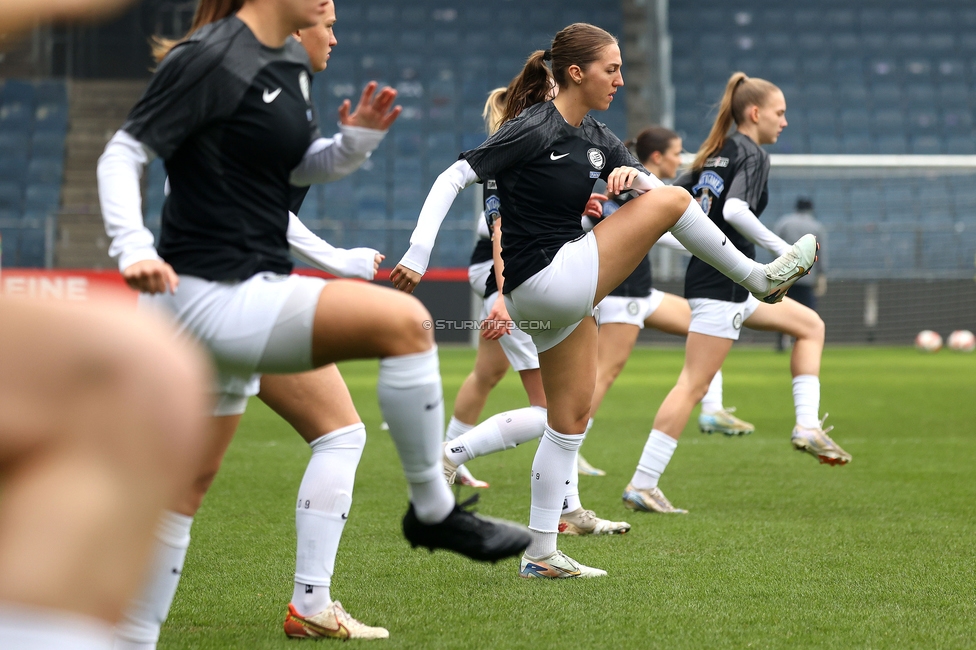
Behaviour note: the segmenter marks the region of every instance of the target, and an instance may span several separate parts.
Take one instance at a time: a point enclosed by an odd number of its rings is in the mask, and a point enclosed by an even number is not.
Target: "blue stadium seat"
[[[976,154],[976,143],[972,136],[948,136],[946,139],[946,153],[957,155],[971,155]]]
[[[811,146],[813,143],[812,138],[816,137],[833,136],[836,131],[836,113],[831,109],[817,108],[815,109],[810,109],[807,114],[808,131],[811,137]]]
[[[46,244],[45,229],[42,227],[21,228],[18,251],[18,266],[24,267],[39,268],[45,267],[45,258]]]
[[[886,108],[875,111],[873,121],[876,135],[883,136],[901,133],[904,128],[904,116],[901,110],[894,108]]]
[[[23,206],[23,186],[21,182],[0,182],[0,210],[21,210]]]
[[[879,187],[868,186],[855,186],[851,188],[849,198],[850,212],[853,222],[881,222],[883,211],[882,195]]]
[[[846,154],[868,154],[875,153],[875,149],[874,140],[866,134],[844,134],[841,141],[842,152]]]
[[[26,180],[28,184],[60,184],[63,179],[63,166],[62,157],[54,158],[39,157],[35,156],[28,165]]]
[[[39,184],[26,186],[24,205],[25,210],[35,209],[39,211],[44,210],[51,212],[55,212],[60,204],[60,194],[61,190],[60,183],[52,183],[48,184]]]
[[[855,108],[845,110],[841,112],[841,125],[842,131],[845,135],[854,134],[865,134],[869,132],[870,128],[870,117],[868,111],[863,108]]]
[[[53,104],[67,106],[68,102],[66,84],[60,80],[43,80],[35,83],[35,100],[38,105]]]
[[[0,224],[0,263],[4,267],[14,267],[19,266],[18,259],[18,254],[21,230],[19,226],[13,227],[5,227]]]
[[[31,83],[17,80],[6,80],[0,92],[0,104],[22,103],[32,107],[35,102],[35,88]]]
[[[929,109],[916,110],[910,111],[909,118],[909,122],[910,132],[920,135],[925,134],[936,134],[940,131],[941,123],[940,116],[935,110]]]
[[[65,154],[65,137],[63,133],[41,132],[35,131],[31,146],[32,156],[37,157],[54,158],[63,159]]]
[[[33,128],[33,120],[32,109],[27,104],[18,102],[19,103],[9,103],[3,104],[0,108],[0,131],[18,133],[30,133]]]
[[[912,145],[911,149],[913,154],[920,154],[931,155],[944,153],[941,140],[938,136],[917,136],[912,139]]]
[[[886,135],[880,135],[877,139],[877,152],[880,154],[906,154],[908,148],[905,136],[900,134],[888,134]]]
[[[866,86],[862,83],[846,82],[839,85],[839,96],[844,105],[861,107],[866,105],[869,98],[869,94]]]
[[[910,106],[923,107],[930,107],[934,105],[936,101],[936,95],[934,87],[930,84],[912,83],[905,86],[905,99]]]
[[[49,104],[39,105],[35,112],[34,129],[39,132],[67,133],[68,112],[67,104]]]
[[[872,99],[878,107],[887,105],[894,106],[900,105],[902,98],[901,88],[896,83],[880,82],[874,84],[871,89]]]
[[[27,173],[27,157],[21,151],[4,156],[0,156],[0,182],[21,184],[25,181]]]
[[[945,108],[966,108],[969,104],[969,90],[967,84],[960,82],[951,82],[940,85],[938,103]]]
[[[917,213],[915,194],[910,186],[903,183],[903,181],[899,181],[891,187],[884,187],[883,192],[885,204],[885,214],[888,221],[900,222],[913,220]]]

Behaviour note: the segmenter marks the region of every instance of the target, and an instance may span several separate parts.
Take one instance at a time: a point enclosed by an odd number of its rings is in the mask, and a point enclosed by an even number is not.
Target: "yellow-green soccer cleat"
[[[747,435],[754,432],[755,426],[733,415],[735,411],[735,407],[729,407],[715,413],[709,414],[701,413],[698,421],[700,429],[702,433],[721,433],[728,436]]]
[[[606,535],[625,534],[632,528],[628,522],[614,522],[597,517],[593,511],[580,508],[572,512],[561,515],[558,527],[558,533],[568,535],[578,536],[587,535]]]
[[[585,458],[578,454],[577,458],[578,472],[580,475],[595,476],[605,476],[606,472],[602,469],[596,468],[587,462]]]
[[[779,302],[785,297],[788,289],[799,279],[810,272],[811,268],[816,261],[819,244],[813,234],[807,234],[800,238],[789,251],[764,266],[765,274],[770,283],[769,288],[765,294],[752,294],[760,301],[771,304]]]
[[[576,578],[589,578],[606,576],[607,572],[603,570],[586,566],[579,563],[557,550],[547,557],[536,560],[530,559],[523,555],[520,565],[519,576],[525,578],[561,579]]]
[[[622,499],[625,507],[637,511],[671,514],[685,514],[689,511],[674,507],[661,491],[659,487],[643,490],[636,489],[632,485],[628,484],[623,494]]]
[[[844,450],[827,435],[834,427],[823,428],[823,424],[828,416],[826,413],[817,428],[805,428],[798,425],[793,429],[791,440],[793,446],[796,450],[805,452],[817,457],[821,464],[838,465],[844,465],[852,461],[852,456]]]
[[[284,624],[284,631],[289,638],[331,638],[347,640],[352,639],[384,639],[389,638],[389,632],[385,628],[368,626],[360,622],[347,613],[339,602],[335,601],[320,613],[306,617],[300,616],[291,603]]]

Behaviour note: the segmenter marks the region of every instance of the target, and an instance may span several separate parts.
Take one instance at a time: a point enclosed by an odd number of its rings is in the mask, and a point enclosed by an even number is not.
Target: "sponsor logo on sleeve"
[[[718,156],[716,157],[707,158],[705,162],[704,167],[717,167],[722,168],[727,167],[730,161],[729,158],[725,157]]]

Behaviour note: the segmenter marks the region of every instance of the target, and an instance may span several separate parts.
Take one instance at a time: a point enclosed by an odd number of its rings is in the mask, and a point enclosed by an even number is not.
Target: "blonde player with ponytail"
[[[791,361],[796,424],[792,434],[792,445],[819,458],[822,463],[846,464],[852,457],[829,438],[819,417],[820,386],[819,376],[825,324],[815,312],[788,298],[776,304],[765,304],[716,271],[698,256],[691,259],[686,276],[685,293],[692,310],[684,366],[678,381],[661,406],[635,474],[623,494],[624,504],[635,510],[656,511],[650,502],[664,499],[657,482],[672,455],[694,405],[703,397],[715,373],[720,369],[742,326],[787,334],[797,338]],[[712,130],[698,152],[690,170],[675,183],[689,190],[709,218],[720,228],[728,243],[754,258],[756,244],[780,255],[790,247],[757,219],[768,202],[769,157],[760,146],[774,143],[787,124],[785,95],[773,83],[737,72],[729,79]]]

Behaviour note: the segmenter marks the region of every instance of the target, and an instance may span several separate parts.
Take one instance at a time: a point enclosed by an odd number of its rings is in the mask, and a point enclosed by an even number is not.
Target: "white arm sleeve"
[[[643,172],[639,172],[632,184],[631,189],[643,192],[658,188],[666,185],[662,181],[653,174]]]
[[[776,255],[781,255],[790,250],[791,246],[771,231],[754,215],[745,201],[737,198],[729,198],[723,208],[723,216],[725,220],[750,241],[772,252]]]
[[[336,248],[309,230],[294,214],[289,212],[289,221],[287,231],[287,236],[290,252],[298,259],[314,267],[340,277],[349,277],[370,280],[374,278],[374,261],[378,251],[368,248],[341,249]]]
[[[291,172],[290,183],[296,186],[306,186],[338,180],[357,170],[368,158],[371,153],[380,144],[387,132],[378,130],[339,124],[340,132],[331,138],[318,138],[310,146],[299,165]]]
[[[659,246],[686,253],[690,253],[670,231],[666,231],[654,245]]]
[[[107,234],[111,240],[109,255],[118,258],[119,267],[122,271],[139,261],[160,259],[154,247],[154,235],[144,226],[140,181],[145,167],[155,156],[151,150],[121,129],[110,140],[98,162],[97,169],[98,190],[104,224]]]
[[[464,189],[479,179],[470,165],[466,160],[459,160],[437,177],[419,214],[418,223],[411,236],[409,248],[400,261],[403,266],[423,275],[426,271],[437,234],[441,225],[456,197]]]

